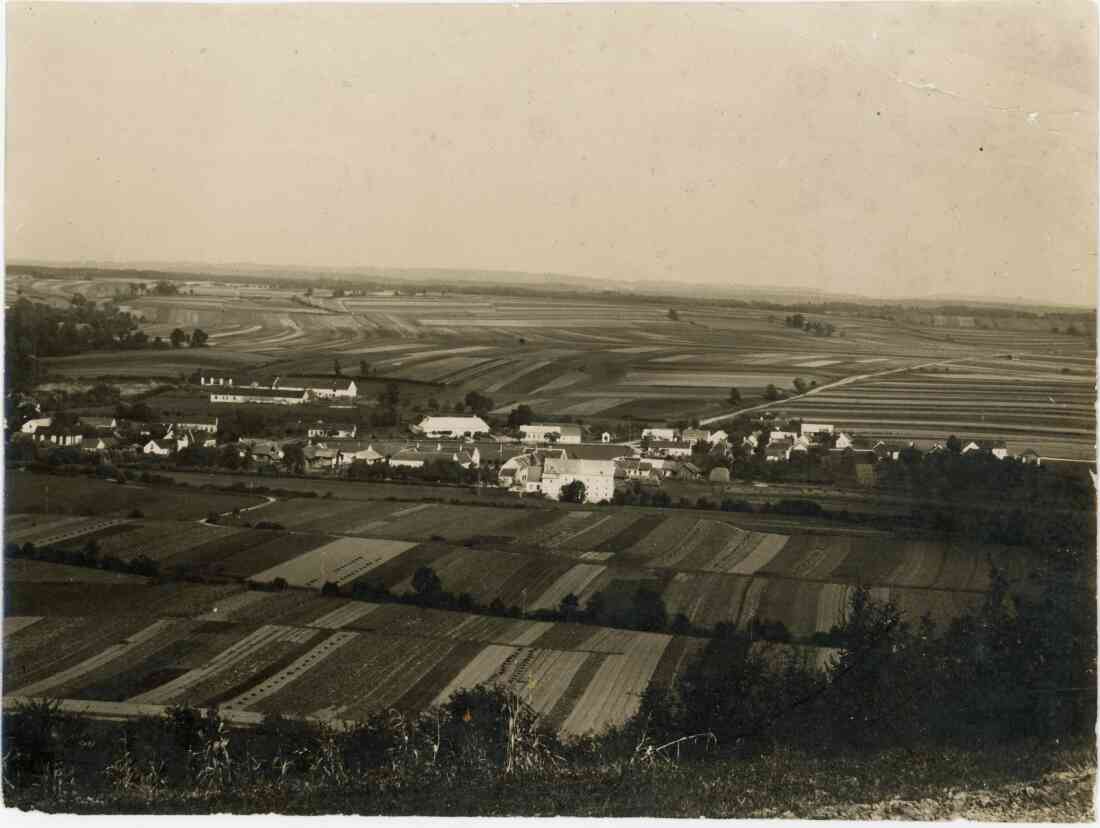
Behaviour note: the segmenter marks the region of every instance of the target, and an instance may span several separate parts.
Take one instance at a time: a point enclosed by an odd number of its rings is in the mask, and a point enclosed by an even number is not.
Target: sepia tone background
[[[128,263],[173,262],[520,269],[629,280],[804,286],[888,297],[981,296],[1092,304],[1095,296],[1096,176],[1096,10],[1092,3],[1036,4],[949,4],[453,7],[12,4],[8,10],[8,261]]]

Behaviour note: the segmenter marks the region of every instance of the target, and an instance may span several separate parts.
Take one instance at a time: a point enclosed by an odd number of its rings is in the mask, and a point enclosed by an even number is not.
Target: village
[[[950,435],[941,440],[880,439],[838,429],[832,424],[784,418],[770,410],[731,419],[727,430],[702,428],[695,424],[638,425],[637,433],[615,433],[578,422],[535,422],[534,415],[489,423],[487,413],[426,414],[403,426],[380,430],[353,419],[359,389],[353,378],[274,377],[263,380],[230,372],[197,372],[193,381],[209,399],[208,413],[147,420],[45,411],[30,397],[20,396],[13,410],[20,413],[4,422],[9,444],[16,458],[45,460],[52,465],[93,464],[109,477],[115,467],[129,466],[177,469],[212,467],[235,473],[307,475],[334,478],[443,482],[496,486],[520,496],[598,504],[615,502],[616,492],[660,487],[667,481],[701,482],[720,487],[740,478],[752,481],[812,479],[822,469],[830,480],[856,487],[874,487],[878,463],[912,463],[927,454],[946,452],[1092,473],[1090,465],[1071,459],[1044,456],[1031,447],[1013,456],[1003,440],[966,439]],[[225,415],[247,406],[277,407],[294,438],[232,432]],[[324,404],[331,415],[311,419],[295,418],[286,406]]]

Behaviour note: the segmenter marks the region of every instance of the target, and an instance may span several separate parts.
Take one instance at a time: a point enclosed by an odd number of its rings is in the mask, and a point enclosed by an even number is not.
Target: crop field
[[[82,477],[77,478],[9,471],[5,476],[5,513],[62,516],[115,517],[124,518],[137,509],[147,518],[166,520],[198,520],[213,512],[220,513],[255,505],[263,500],[253,496],[182,490],[177,488],[154,487],[130,483],[123,485],[113,482]]]
[[[281,577],[291,586],[319,588],[329,581],[339,584],[349,583],[398,556],[415,545],[414,543],[380,539],[348,538],[336,539],[308,551],[290,560],[252,575],[252,580],[262,583],[269,583]]]

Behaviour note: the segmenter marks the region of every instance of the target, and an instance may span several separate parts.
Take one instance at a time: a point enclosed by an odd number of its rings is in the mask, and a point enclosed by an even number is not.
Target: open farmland
[[[8,614],[3,627],[8,696],[34,695],[115,703],[121,713],[146,711],[173,704],[212,706],[245,714],[280,713],[339,721],[353,720],[390,707],[413,712],[442,701],[457,689],[488,682],[514,687],[547,720],[570,735],[596,731],[624,722],[638,706],[640,692],[653,681],[667,686],[683,666],[686,654],[701,649],[701,640],[514,619],[481,617],[457,613],[316,597],[287,601],[292,595],[241,591],[216,595],[200,585],[181,587],[201,594],[162,606],[191,609],[190,614],[160,615],[154,600],[133,603],[134,615],[117,616],[109,596],[87,596],[80,607],[44,600],[41,615]],[[242,608],[265,603],[262,620],[240,615]],[[54,577],[40,572],[45,587]]]

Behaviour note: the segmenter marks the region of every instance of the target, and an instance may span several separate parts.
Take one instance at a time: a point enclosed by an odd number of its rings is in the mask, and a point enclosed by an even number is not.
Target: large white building
[[[653,440],[674,441],[678,438],[677,430],[673,428],[644,428],[641,435],[644,438],[648,437]]]
[[[482,419],[476,416],[426,416],[414,429],[431,438],[458,437],[471,437],[481,434],[489,434],[490,426]]]
[[[307,403],[307,391],[299,390],[243,387],[237,386],[223,388],[210,394],[210,403],[231,403],[242,404],[247,403],[292,405]]]
[[[580,460],[548,458],[543,462],[540,489],[546,496],[556,500],[560,498],[562,488],[576,481],[583,482],[585,489],[585,502],[594,503],[611,499],[614,494],[614,486],[616,463],[611,460]]]
[[[563,444],[580,444],[582,436],[582,431],[579,425],[572,424],[531,424],[520,426],[523,441],[531,443],[542,443],[551,441],[551,435],[556,435],[553,441]]]
[[[327,378],[278,377],[273,383],[272,387],[285,390],[298,391],[305,391],[309,396],[319,399],[356,399],[358,390],[357,385],[353,379],[341,377]]]

